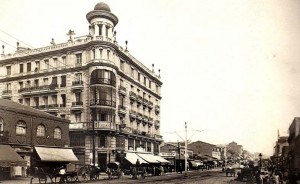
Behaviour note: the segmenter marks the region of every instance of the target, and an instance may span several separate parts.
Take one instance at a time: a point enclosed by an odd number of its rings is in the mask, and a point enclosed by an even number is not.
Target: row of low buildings
[[[278,138],[275,144],[274,149],[274,153],[272,157],[271,158],[274,163],[279,166],[293,171],[300,170],[300,119],[299,117],[295,117],[289,127],[289,135],[287,136],[279,136],[279,132],[278,134]]]
[[[19,155],[30,163],[30,153],[33,145],[42,145],[58,147],[72,147],[75,154],[81,164],[93,164],[98,165],[103,169],[108,162],[115,161],[119,154],[126,152],[144,152],[154,154],[159,154],[159,146],[163,141],[160,132],[160,107],[162,83],[160,79],[160,74],[154,72],[154,64],[150,70],[130,54],[127,48],[127,42],[125,50],[117,43],[115,27],[119,21],[117,16],[112,13],[109,6],[104,3],[97,3],[93,10],[87,13],[86,17],[89,24],[86,35],[75,37],[75,32],[71,30],[68,33],[68,42],[57,44],[52,40],[51,45],[35,49],[21,47],[17,43],[17,51],[12,54],[5,54],[3,49],[0,62],[0,97],[14,102],[1,101],[0,122],[0,139],[2,144],[10,144]],[[16,102],[22,106],[17,107]]]

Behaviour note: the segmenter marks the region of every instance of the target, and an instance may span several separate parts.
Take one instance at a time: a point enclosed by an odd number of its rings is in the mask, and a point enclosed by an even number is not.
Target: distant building
[[[289,145],[288,141],[288,137],[286,136],[282,136],[280,137],[279,135],[278,139],[275,144],[274,148],[273,161],[274,161],[278,164],[282,164],[286,158],[284,156],[283,151],[286,150],[286,149]]]
[[[289,150],[288,157],[289,163],[288,163],[290,168],[293,169],[300,169],[300,117],[295,117],[289,128],[289,138],[288,136]]]
[[[226,150],[227,152],[226,147],[226,145],[217,145],[217,149],[218,147],[220,151],[220,158],[221,156],[220,160],[226,160],[227,159]]]
[[[232,157],[237,158],[242,156],[243,150],[243,146],[238,144],[237,143],[233,141],[234,142],[229,143],[226,147],[227,151],[227,155],[228,157]]]
[[[34,146],[42,145],[46,146],[57,147],[69,147],[69,120],[63,119],[35,109],[12,101],[10,100],[0,99],[0,144],[7,144],[13,147],[16,152],[26,161],[29,167],[30,161],[30,157]],[[22,166],[10,167],[5,167],[11,176],[25,176],[25,167],[23,164]],[[1,163],[1,157],[0,160]]]
[[[205,155],[212,157],[214,157],[218,159],[221,159],[221,148],[213,144],[208,143],[200,141],[195,141],[197,142],[193,142],[189,144],[188,143],[188,148],[193,151],[194,154]]]

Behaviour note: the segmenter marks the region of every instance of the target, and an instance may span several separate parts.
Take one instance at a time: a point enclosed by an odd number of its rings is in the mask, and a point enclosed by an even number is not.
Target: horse
[[[47,175],[43,168],[35,167],[28,167],[26,170],[26,172],[27,176],[31,176],[30,184],[32,184],[32,180],[35,178],[38,178],[39,179],[39,183],[41,183],[43,180],[46,184],[47,180]]]

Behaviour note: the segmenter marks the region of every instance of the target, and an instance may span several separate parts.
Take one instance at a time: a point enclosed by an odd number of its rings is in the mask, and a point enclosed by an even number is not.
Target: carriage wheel
[[[39,183],[41,184],[42,182],[47,183],[47,176],[45,176],[37,178],[39,179]]]
[[[85,183],[90,180],[89,174],[87,173],[83,173],[79,175],[78,174],[78,179],[80,182],[84,182]]]

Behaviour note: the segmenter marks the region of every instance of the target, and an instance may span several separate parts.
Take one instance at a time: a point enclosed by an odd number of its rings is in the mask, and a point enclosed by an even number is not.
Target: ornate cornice
[[[86,17],[89,22],[90,23],[93,18],[101,17],[106,18],[113,22],[114,26],[116,26],[118,22],[118,20],[117,16],[110,12],[98,10],[92,10],[94,11],[89,11],[91,12],[87,13]]]

